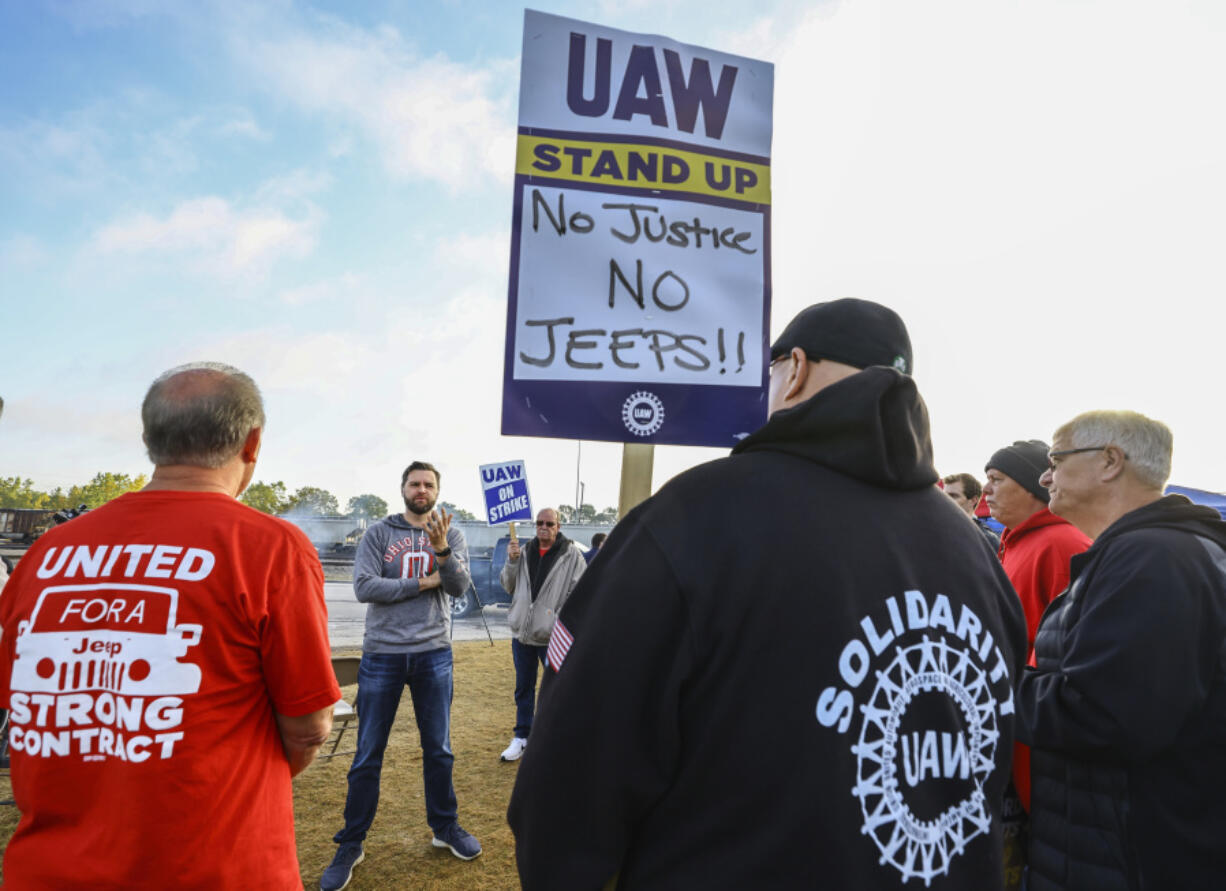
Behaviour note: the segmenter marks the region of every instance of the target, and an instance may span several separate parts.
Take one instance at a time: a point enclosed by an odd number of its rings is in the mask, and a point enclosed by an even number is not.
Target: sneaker
[[[482,850],[480,843],[470,834],[461,828],[457,822],[452,824],[442,831],[436,833],[432,841],[433,847],[448,848],[457,857],[466,861],[474,859],[481,854]]]
[[[340,844],[330,865],[326,868],[321,877],[320,884],[321,891],[340,891],[349,884],[355,867],[364,860],[365,855],[362,842]]]
[[[508,747],[500,756],[500,761],[509,762],[519,760],[523,754],[528,742],[527,738],[513,737]]]

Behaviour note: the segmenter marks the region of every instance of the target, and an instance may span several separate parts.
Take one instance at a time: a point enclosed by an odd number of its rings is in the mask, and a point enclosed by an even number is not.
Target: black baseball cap
[[[788,325],[771,347],[770,358],[772,362],[798,346],[810,360],[828,359],[862,369],[876,365],[891,367],[905,374],[912,373],[912,347],[905,325],[896,312],[880,304],[856,298],[844,298],[816,304],[801,311]]]

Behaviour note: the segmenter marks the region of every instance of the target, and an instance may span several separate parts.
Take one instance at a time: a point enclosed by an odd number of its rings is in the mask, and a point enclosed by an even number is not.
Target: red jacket
[[[1070,558],[1088,549],[1092,542],[1087,536],[1067,521],[1044,507],[1013,528],[1004,530],[998,554],[1005,571],[1022,602],[1026,618],[1028,643],[1032,649],[1041,616],[1047,604],[1068,586],[1070,574]]]
[[[1004,569],[1021,600],[1026,618],[1029,663],[1033,664],[1034,639],[1042,614],[1048,603],[1067,588],[1070,578],[1070,558],[1088,549],[1092,542],[1087,536],[1067,521],[1044,507],[1013,528],[1004,530],[998,554]],[[1013,768],[1014,784],[1026,811],[1030,810],[1030,768],[1029,747],[1015,742]]]

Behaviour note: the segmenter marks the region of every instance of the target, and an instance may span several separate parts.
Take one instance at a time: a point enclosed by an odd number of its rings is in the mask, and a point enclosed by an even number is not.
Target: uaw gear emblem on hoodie
[[[977,614],[967,604],[954,605],[946,595],[909,590],[887,598],[860,621],[860,633],[846,642],[837,659],[839,683],[821,690],[815,710],[818,723],[852,739],[850,751],[856,762],[855,782],[849,793],[859,800],[863,833],[879,848],[882,864],[894,867],[906,881],[914,877],[927,884],[947,871],[974,840],[991,832],[992,809],[985,798],[984,786],[995,767],[999,718],[1013,713],[1012,685],[1005,657]]]

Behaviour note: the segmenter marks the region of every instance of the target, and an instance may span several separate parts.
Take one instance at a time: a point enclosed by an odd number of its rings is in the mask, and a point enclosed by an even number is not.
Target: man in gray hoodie
[[[359,716],[357,750],[349,773],[344,828],[333,837],[339,849],[320,880],[321,891],[338,891],[349,883],[354,867],[364,859],[363,841],[377,811],[383,754],[404,687],[408,685],[421,740],[427,820],[434,833],[433,846],[450,849],[459,859],[470,860],[482,853],[479,842],[459,826],[452,776],[453,761],[449,733],[453,678],[449,633],[451,614],[447,598],[461,596],[470,585],[466,541],[461,529],[450,527],[451,515],[433,510],[439,494],[439,472],[429,463],[414,461],[401,476],[406,512],[392,515],[369,527],[360,544],[354,566],[354,587],[357,600],[368,604],[363,651],[358,680],[357,709]]]

